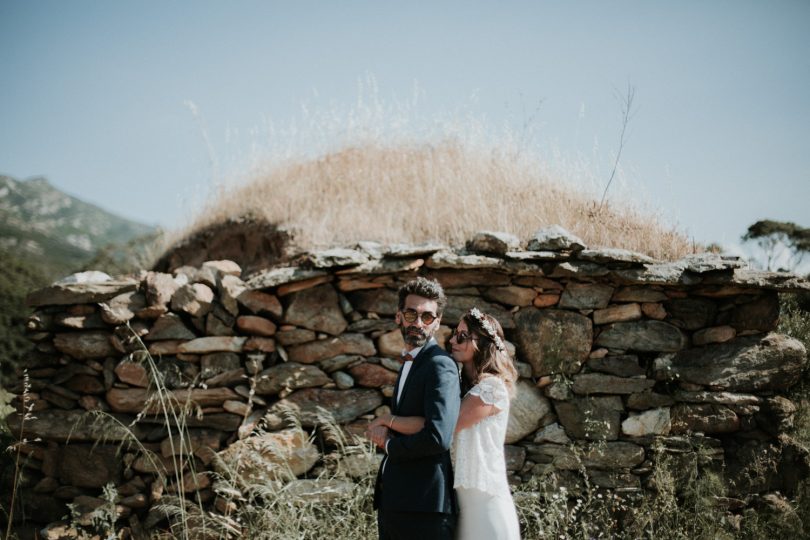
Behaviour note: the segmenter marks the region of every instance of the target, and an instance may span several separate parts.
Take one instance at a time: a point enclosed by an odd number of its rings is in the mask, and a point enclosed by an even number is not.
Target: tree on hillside
[[[810,228],[804,228],[791,222],[783,222],[771,220],[760,220],[750,226],[741,240],[748,242],[755,242],[762,250],[766,260],[764,267],[768,270],[784,270],[793,271],[799,266],[804,258],[810,251]]]

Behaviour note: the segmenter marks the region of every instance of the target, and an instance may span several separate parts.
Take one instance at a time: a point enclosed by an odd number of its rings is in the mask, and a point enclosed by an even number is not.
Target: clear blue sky
[[[327,111],[347,108],[358,99],[358,81],[373,73],[382,100],[407,100],[417,82],[424,96],[418,112],[427,119],[458,107],[496,126],[510,124],[518,132],[530,117],[538,139],[557,148],[564,157],[591,156],[597,175],[607,177],[621,126],[617,97],[630,83],[636,89],[635,108],[622,158],[625,179],[699,242],[734,242],[756,219],[767,218],[810,224],[810,3],[805,0],[654,1],[338,2],[0,0],[0,172],[19,178],[43,174],[59,188],[129,218],[170,227],[180,225],[213,180],[247,159],[267,123],[284,126],[299,120],[303,101]],[[199,109],[196,117],[185,103],[191,101]]]

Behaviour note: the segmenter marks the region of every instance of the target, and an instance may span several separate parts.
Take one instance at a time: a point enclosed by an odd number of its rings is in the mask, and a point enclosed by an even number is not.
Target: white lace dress
[[[494,406],[500,411],[457,433],[453,442],[452,451],[455,477],[454,481],[460,509],[457,536],[457,540],[518,540],[520,536],[517,516],[507,480],[504,450],[504,443],[509,415],[509,395],[504,382],[498,377],[486,377],[469,391],[468,395],[478,396],[484,403]]]

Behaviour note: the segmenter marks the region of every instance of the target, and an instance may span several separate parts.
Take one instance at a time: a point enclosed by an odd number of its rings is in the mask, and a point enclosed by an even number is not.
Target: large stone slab
[[[306,427],[314,427],[320,423],[319,418],[325,413],[332,416],[337,423],[342,424],[352,421],[361,415],[374,410],[383,403],[383,397],[378,391],[370,389],[360,389],[338,390],[309,388],[297,391],[276,403],[269,409],[269,413],[280,415],[284,409],[288,408],[300,415],[302,425]]]
[[[586,246],[582,240],[559,225],[551,225],[537,230],[527,244],[527,250],[532,251],[559,251],[563,250],[578,251],[585,249]]]
[[[339,335],[345,330],[348,324],[340,308],[338,295],[334,288],[331,284],[324,284],[319,286],[300,291],[292,294],[286,308],[284,319],[285,323],[294,325],[333,335]]]
[[[761,295],[749,302],[737,306],[732,310],[723,313],[718,318],[718,322],[729,325],[739,332],[746,331],[756,331],[761,332],[774,330],[777,326],[780,309],[778,296],[775,292]]]
[[[522,309],[515,314],[515,333],[518,349],[523,359],[532,365],[533,375],[537,377],[557,373],[573,374],[579,371],[583,363],[588,359],[592,346],[593,329],[590,319],[580,314],[562,310],[546,309],[542,310],[532,307]]]
[[[531,288],[511,285],[509,286],[488,288],[484,292],[482,296],[488,300],[509,306],[531,306],[538,292]]]
[[[621,398],[617,396],[602,396],[598,397],[588,397],[574,398],[567,401],[557,401],[553,403],[560,422],[571,437],[579,439],[598,440],[617,440],[619,433],[621,416],[624,411]]]
[[[60,449],[58,462],[58,473],[60,481],[64,484],[84,488],[101,488],[111,482],[117,485],[121,479],[123,464],[117,453],[119,447],[111,445],[68,444]]]
[[[664,306],[668,314],[666,321],[682,329],[691,330],[695,330],[713,325],[717,310],[715,302],[709,299],[701,298],[676,298],[664,302]]]
[[[191,340],[197,337],[183,322],[181,318],[175,313],[168,313],[161,316],[157,319],[149,330],[149,332],[144,338],[145,341],[167,340]]]
[[[714,390],[724,390],[732,392],[747,392],[761,390],[786,390],[798,381],[807,360],[806,351],[800,341],[773,332],[764,337],[758,336],[739,337],[730,342],[690,349],[674,354],[660,356],[654,362],[653,369],[657,380],[673,380],[702,385]]]
[[[58,283],[31,293],[26,297],[26,304],[31,307],[54,305],[88,304],[102,302],[124,293],[134,291],[138,286],[138,282],[134,280],[119,280],[93,283]]]
[[[244,337],[220,336],[205,337],[197,338],[179,345],[177,349],[179,353],[202,354],[217,352],[241,352],[248,338]]]
[[[680,329],[666,322],[651,320],[644,320],[633,322],[622,322],[610,324],[597,336],[595,343],[600,346],[614,349],[646,352],[679,351],[688,345],[688,338]]]
[[[297,345],[289,348],[288,353],[289,361],[310,364],[333,357],[341,355],[352,355],[373,356],[376,352],[373,341],[361,334],[345,333],[339,336]]]
[[[54,337],[53,343],[57,350],[63,353],[67,354],[76,359],[85,359],[102,358],[110,356],[115,356],[119,354],[112,343],[110,334],[104,332],[91,331],[87,332],[57,333]]]
[[[645,376],[646,370],[640,366],[638,357],[634,355],[622,355],[620,356],[607,356],[600,358],[589,358],[587,365],[590,370],[606,373],[620,377],[628,377]]]
[[[255,392],[260,395],[276,395],[283,389],[293,390],[305,388],[321,386],[332,381],[322,370],[315,366],[301,364],[293,362],[289,362],[273,366],[259,373],[256,379]]]
[[[172,310],[176,312],[181,311],[187,313],[193,317],[201,317],[207,314],[213,309],[214,293],[212,289],[206,285],[201,283],[181,285],[172,297],[171,306]]]
[[[543,396],[542,391],[526,380],[518,380],[516,387],[516,392],[510,406],[509,420],[505,440],[506,444],[512,444],[522,439],[540,428],[544,419],[552,412],[551,404],[547,398]]]
[[[6,417],[6,422],[12,434],[19,439],[23,438],[49,440],[63,442],[67,440],[74,442],[96,442],[102,440],[113,442],[118,442],[131,440],[133,435],[140,440],[146,435],[146,430],[142,425],[137,424],[127,428],[133,417],[117,415],[111,418],[90,412],[75,410],[48,409],[35,412],[35,419],[28,419],[23,422],[22,415],[13,413]]]
[[[218,388],[185,390],[187,389],[174,390],[168,393],[166,403],[162,403],[156,397],[154,392],[146,389],[138,388],[125,389],[121,388],[111,388],[106,395],[106,400],[113,412],[138,414],[144,411],[149,414],[162,412],[164,408],[174,405],[179,409],[199,407],[203,408],[211,406],[217,407],[222,405],[223,401],[238,399],[238,395],[229,388]]]
[[[630,394],[642,392],[649,390],[655,385],[655,380],[643,378],[629,378],[597,373],[575,374],[572,389],[574,393],[586,395],[595,394]]]
[[[598,283],[583,283],[569,282],[562,294],[559,304],[560,308],[575,309],[601,309],[606,308],[615,289],[609,285]]]
[[[346,294],[349,301],[356,310],[363,312],[371,312],[384,315],[394,315],[398,310],[398,295],[396,291],[388,288],[377,288],[379,289],[359,290]]]
[[[671,430],[673,434],[680,434],[692,432],[701,432],[706,434],[731,433],[740,430],[740,419],[732,409],[724,405],[708,404],[692,404],[680,403],[671,408]]]
[[[359,386],[370,388],[381,388],[386,386],[395,385],[397,378],[397,373],[389,370],[379,364],[362,363],[352,367],[348,370],[351,375]]]

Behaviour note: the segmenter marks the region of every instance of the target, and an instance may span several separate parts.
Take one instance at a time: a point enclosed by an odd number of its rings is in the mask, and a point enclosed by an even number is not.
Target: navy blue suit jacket
[[[456,362],[433,340],[427,343],[414,360],[401,394],[397,395],[399,377],[391,404],[392,414],[399,416],[418,416],[426,418],[423,429],[416,434],[404,435],[391,431],[392,438],[387,445],[388,454],[384,459],[377,477],[374,506],[384,511],[457,513],[456,506],[450,448],[460,407],[460,393],[459,374]]]

